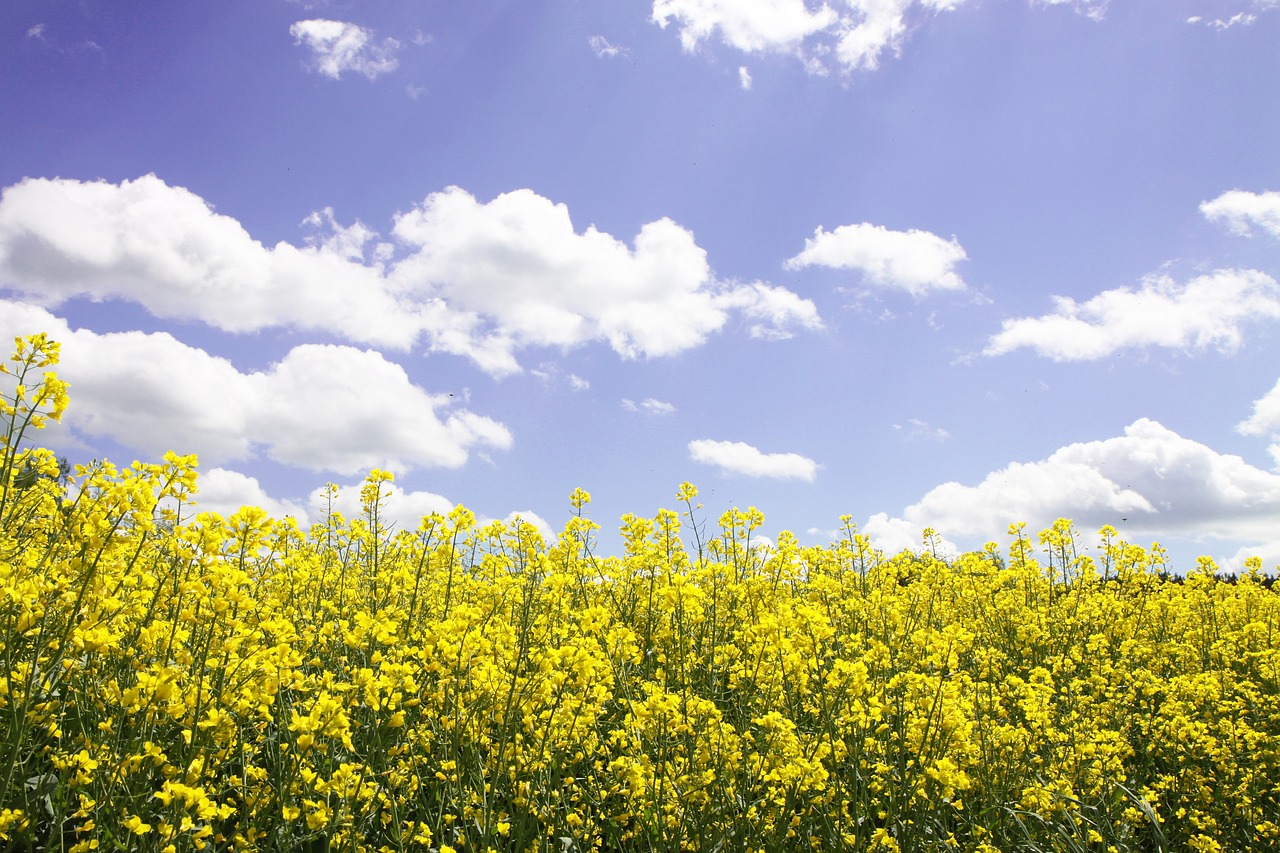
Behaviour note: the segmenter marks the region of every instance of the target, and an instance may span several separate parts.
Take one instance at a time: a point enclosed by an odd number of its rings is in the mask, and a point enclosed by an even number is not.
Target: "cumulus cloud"
[[[1243,236],[1251,235],[1254,226],[1280,239],[1280,192],[1270,192],[1256,193],[1239,190],[1231,190],[1201,204],[1199,209],[1209,220],[1225,224],[1233,233]]]
[[[924,530],[932,527],[929,523],[889,516],[885,513],[879,513],[871,517],[868,524],[860,531],[870,537],[872,548],[890,555],[906,551],[919,553],[925,550]],[[946,558],[962,553],[964,549],[951,539],[943,535],[934,527],[934,537],[930,544],[930,548],[936,546],[938,554]],[[845,534],[836,530],[833,534],[833,539],[840,539]]]
[[[1002,539],[1009,524],[1024,521],[1035,532],[1059,518],[1071,518],[1081,530],[1091,532],[1109,523],[1127,537],[1150,536],[1225,539],[1259,543],[1273,540],[1280,521],[1280,475],[1249,466],[1240,456],[1220,454],[1149,419],[1139,419],[1126,428],[1123,436],[1069,445],[1038,462],[1014,462],[973,486],[952,482],[937,486],[895,518],[880,512],[863,528],[876,546],[889,551],[879,540],[898,544],[908,535],[918,542],[921,529],[927,526],[954,539]]]
[[[455,503],[440,495],[428,491],[406,490],[394,482],[381,483],[382,496],[378,510],[380,523],[386,528],[394,530],[416,530],[423,518],[435,513],[445,516],[454,508]],[[364,517],[361,494],[365,482],[361,480],[337,485],[336,493],[331,502],[327,486],[317,487],[310,492],[306,501],[307,514],[312,524],[321,522],[331,510],[342,515],[348,521]]]
[[[732,309],[754,320],[752,333],[762,337],[787,335],[795,327],[814,328],[820,325],[814,305],[781,288],[763,284],[743,285],[719,282],[713,277],[704,252],[688,231],[666,217],[643,226],[631,246],[589,225],[581,234],[573,226],[568,209],[529,190],[516,190],[484,203],[455,186],[430,196],[422,205],[398,217],[393,234],[414,253],[397,265],[392,277],[406,289],[445,300],[453,314],[453,326],[436,335],[436,347],[468,355],[494,373],[514,369],[514,349],[526,346],[570,347],[603,340],[624,358],[668,356],[697,346],[724,326]]]
[[[382,496],[379,506],[379,518],[384,527],[393,530],[417,530],[423,519],[435,514],[447,516],[457,504],[444,496],[424,490],[406,490],[394,482],[382,483]],[[328,488],[323,486],[311,491],[306,500],[306,516],[312,524],[322,521],[330,510],[339,513],[348,521],[364,517],[361,494],[364,480],[336,484],[336,495],[330,500]],[[510,511],[502,520],[510,526],[517,519],[536,528],[547,543],[554,540],[555,532],[551,525],[536,513],[526,510]],[[486,524],[492,519],[478,514],[477,519],[480,524]]]
[[[301,502],[274,498],[264,490],[257,479],[223,468],[200,471],[194,503],[183,510],[184,519],[199,512],[213,511],[227,518],[244,506],[257,506],[277,520],[291,515],[304,530],[312,524],[322,522],[330,512],[338,513],[348,522],[365,517],[361,494],[366,481],[362,479],[333,484],[335,490],[331,499],[328,486],[319,486],[311,490]],[[406,489],[394,482],[384,482],[381,486],[382,496],[379,505],[379,519],[384,528],[392,531],[417,529],[424,518],[437,514],[446,517],[457,505],[446,497],[429,491]],[[518,519],[536,528],[545,541],[552,542],[556,533],[547,521],[531,510],[509,512],[503,520],[510,526]],[[479,523],[488,523],[489,519],[478,515]]]
[[[514,528],[514,524],[518,520],[524,524],[534,527],[542,537],[545,543],[550,544],[554,543],[557,535],[555,530],[550,523],[532,510],[511,511],[503,520],[508,526]]]
[[[306,525],[309,513],[303,507],[292,501],[273,498],[262,487],[257,479],[231,470],[216,467],[199,473],[192,512],[215,512],[227,518],[246,505],[262,508],[271,518],[280,519],[290,515],[301,525]]]
[[[311,67],[318,72],[334,79],[339,79],[343,72],[350,71],[361,74],[372,80],[382,74],[392,71],[399,65],[395,55],[400,45],[393,37],[376,44],[371,31],[352,23],[325,19],[311,19],[296,22],[289,29],[297,44],[306,46],[311,52]]]
[[[625,358],[666,356],[701,345],[736,313],[746,319],[752,336],[771,339],[822,326],[814,304],[788,290],[764,283],[741,284],[717,280],[692,234],[668,218],[644,224],[631,246],[593,227],[577,232],[565,208],[529,190],[516,190],[484,204],[456,186],[435,194],[394,219],[390,243],[359,222],[343,227],[327,208],[304,220],[312,234],[302,247],[282,242],[268,248],[250,236],[235,218],[218,213],[196,194],[149,176],[117,184],[59,179],[26,179],[0,194],[0,285],[48,308],[73,298],[133,300],[158,318],[199,321],[228,332],[243,333],[275,327],[328,333],[355,343],[407,350],[424,341],[427,349],[466,356],[494,375],[518,372],[517,350],[534,346],[572,347],[603,341]]]
[[[207,465],[261,457],[311,470],[360,475],[375,467],[404,471],[413,468],[462,466],[474,448],[506,449],[512,445],[511,433],[502,424],[464,409],[453,408],[447,395],[432,395],[412,383],[403,369],[378,353],[346,346],[309,344],[296,347],[266,372],[241,373],[228,361],[178,341],[169,334],[133,332],[98,334],[85,329],[71,330],[65,321],[40,307],[0,299],[0,334],[10,337],[44,330],[63,345],[59,375],[72,384],[72,405],[63,420],[74,432],[107,438],[154,458],[168,450],[197,453]]]
[[[964,290],[965,282],[955,271],[956,264],[967,259],[965,251],[955,239],[948,240],[922,230],[894,231],[868,222],[838,227],[829,233],[819,227],[800,253],[786,261],[787,268],[796,269],[811,266],[858,270],[866,282],[879,287],[904,290],[917,298],[932,290]]]
[[[723,473],[782,479],[798,479],[811,482],[815,479],[818,465],[814,460],[795,453],[764,453],[752,446],[743,442],[721,441],[702,439],[689,442],[688,447],[692,461],[718,466]]]
[[[924,13],[954,8],[961,0],[850,0],[840,9],[824,4],[815,7],[803,0],[655,0],[651,19],[663,28],[674,22],[685,50],[694,51],[702,43],[716,36],[726,45],[747,53],[777,52],[799,55],[815,70],[826,71],[829,56],[847,70],[878,68],[882,53],[898,51],[911,23],[907,17],[917,19]]]
[[[1102,358],[1122,349],[1156,346],[1179,349],[1215,348],[1230,353],[1242,345],[1245,325],[1263,319],[1280,319],[1280,285],[1271,277],[1255,270],[1219,270],[1181,285],[1166,276],[1149,276],[1138,289],[1120,288],[1102,292],[1083,303],[1061,296],[1054,298],[1055,310],[1048,315],[1004,320],[1001,331],[990,338],[983,354],[1000,355],[1025,347],[1056,361],[1076,361]]]
[[[876,69],[885,53],[897,53],[910,30],[931,14],[955,9],[965,0],[849,0],[837,5],[796,0],[654,0],[651,20],[663,28],[674,23],[686,51],[696,51],[702,43],[716,38],[729,47],[748,53],[783,53],[799,56],[814,72],[825,73],[833,64],[848,71]]]
[[[359,242],[371,232],[354,225],[304,248],[282,243],[269,248],[254,240],[234,218],[217,213],[196,194],[151,175],[118,184],[57,179],[28,179],[5,189],[0,198],[0,283],[47,307],[74,297],[134,300],[158,318],[200,321],[227,332],[242,333],[274,326],[332,332],[350,341],[407,349],[423,326],[422,310],[393,293],[386,283],[380,261],[361,259]],[[308,220],[313,226],[326,223],[323,212]]]
[[[748,284],[739,284],[723,290],[717,296],[721,308],[739,310],[747,322],[748,331],[752,338],[767,340],[781,340],[791,338],[797,328],[815,330],[823,328],[823,323],[813,302],[799,296],[790,290],[760,282]]]
[[[717,34],[725,44],[745,52],[759,52],[773,50],[793,50],[799,47],[805,38],[835,25],[840,19],[839,14],[826,5],[812,11],[803,0],[655,0],[651,19],[663,28],[674,21],[677,25],[683,47],[691,52],[702,42]]]
[[[314,467],[307,463],[323,455],[326,469],[348,474],[375,468],[460,467],[468,458],[470,448],[477,445],[505,449],[511,445],[511,433],[501,424],[466,410],[448,411],[448,397],[433,396],[412,384],[403,368],[376,352],[331,345],[302,345],[295,348],[268,372],[250,375],[252,397],[265,402],[265,412],[255,413],[264,426],[269,424],[273,433],[266,439],[268,456],[284,464]]]
[[[1244,571],[1245,561],[1253,557],[1261,558],[1264,571],[1274,572],[1280,571],[1280,537],[1269,541],[1243,547],[1220,561],[1222,567],[1232,571]]]
[[[833,4],[822,0],[653,0],[651,20],[664,29],[673,24],[685,51],[694,52],[713,39],[731,48],[748,54],[771,53],[797,56],[811,73],[825,74],[836,68],[847,72],[877,69],[885,55],[898,55],[912,32],[933,16],[960,8],[967,0],[846,0]],[[1260,13],[1280,7],[1276,0],[1252,0],[1230,17],[1210,19],[1194,16],[1187,23],[1203,23],[1221,29],[1254,23]],[[1027,0],[1032,7],[1063,7],[1097,21],[1104,20],[1110,0]]]
[[[742,89],[747,91],[751,90],[753,84],[753,80],[749,70],[746,66],[740,66],[738,70],[739,82]]]
[[[483,316],[494,319],[494,337],[520,343],[565,347],[604,336],[624,356],[669,354],[701,343],[707,332],[722,325],[726,317],[704,290],[711,278],[705,255],[687,231],[666,218],[643,226],[633,248],[591,226],[581,235],[573,227],[567,209],[525,189],[506,193],[485,204],[459,188],[431,195],[424,204],[396,220],[395,236],[418,250],[396,270],[398,276],[434,287],[461,315],[480,327]]]
[[[1237,426],[1237,430],[1244,435],[1259,436],[1268,436],[1273,440],[1269,450],[1276,462],[1277,468],[1280,468],[1280,380],[1266,395],[1254,402],[1252,415]]]

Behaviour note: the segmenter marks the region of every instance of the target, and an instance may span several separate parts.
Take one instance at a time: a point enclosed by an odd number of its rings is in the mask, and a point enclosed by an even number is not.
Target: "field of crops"
[[[57,345],[38,336],[24,341],[5,371],[0,509],[0,850],[527,851],[1107,851],[1258,850],[1280,845],[1280,602],[1259,567],[1228,584],[1207,560],[1173,581],[1159,549],[1125,544],[1108,528],[1086,542],[1065,520],[1037,535],[1012,526],[1008,544],[945,560],[933,554],[928,533],[918,554],[883,555],[845,519],[846,536],[825,547],[802,547],[785,531],[760,548],[761,515],[733,509],[708,525],[691,484],[680,487],[674,510],[621,520],[625,557],[599,558],[586,492],[572,495],[573,517],[553,544],[523,524],[479,524],[465,508],[425,518],[416,529],[389,530],[379,515],[389,474],[372,471],[362,491],[364,514],[346,519],[334,512],[307,531],[248,507],[227,519],[187,506],[198,486],[193,459],[170,455],[161,464],[94,465],[61,479],[56,457],[32,443],[33,430],[68,406],[67,389],[52,372]]]

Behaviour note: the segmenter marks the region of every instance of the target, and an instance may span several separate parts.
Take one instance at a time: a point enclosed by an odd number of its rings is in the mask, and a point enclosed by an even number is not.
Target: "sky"
[[[44,332],[60,341],[72,408],[40,441],[74,462],[159,460],[166,450],[199,454],[198,512],[253,504],[306,525],[321,518],[325,483],[341,487],[339,508],[358,512],[358,485],[373,467],[396,475],[388,509],[401,527],[461,503],[485,520],[521,516],[553,534],[570,518],[572,491],[589,490],[603,554],[620,552],[619,519],[675,507],[679,484],[696,483],[709,527],[730,507],[761,509],[767,537],[789,529],[806,545],[832,542],[846,514],[886,553],[920,547],[926,526],[957,552],[1070,517],[1090,547],[1104,524],[1135,544],[1162,543],[1180,572],[1204,554],[1233,569],[1251,554],[1280,567],[1280,0],[231,0],[126,4],[97,0],[7,0],[0,8],[0,338]]]

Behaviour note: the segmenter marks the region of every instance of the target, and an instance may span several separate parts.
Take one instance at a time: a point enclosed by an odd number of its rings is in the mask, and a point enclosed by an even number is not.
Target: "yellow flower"
[[[123,825],[132,833],[140,836],[149,833],[152,829],[152,825],[143,821],[138,815],[131,815],[123,821]]]

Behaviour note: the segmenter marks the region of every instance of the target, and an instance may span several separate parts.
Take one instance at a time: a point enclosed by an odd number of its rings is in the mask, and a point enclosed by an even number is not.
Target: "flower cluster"
[[[1162,550],[1126,544],[1109,528],[1088,548],[1066,520],[1033,538],[1015,525],[1009,543],[943,561],[928,548],[886,557],[845,518],[840,541],[804,548],[786,531],[762,546],[760,512],[729,510],[709,537],[691,484],[679,488],[677,509],[621,519],[622,557],[600,557],[585,491],[572,495],[573,517],[553,543],[522,522],[481,524],[466,508],[427,517],[414,529],[389,530],[382,519],[390,473],[371,472],[355,519],[332,511],[308,530],[248,507],[228,517],[190,511],[198,485],[195,458],[168,454],[160,464],[86,465],[67,477],[49,451],[23,448],[23,433],[66,409],[67,388],[52,372],[57,346],[40,335],[20,342],[0,404],[0,846],[25,850],[448,851],[1141,850],[1259,850],[1280,844],[1280,602],[1255,560],[1246,576],[1227,583],[1207,560],[1183,578],[1169,577]]]

